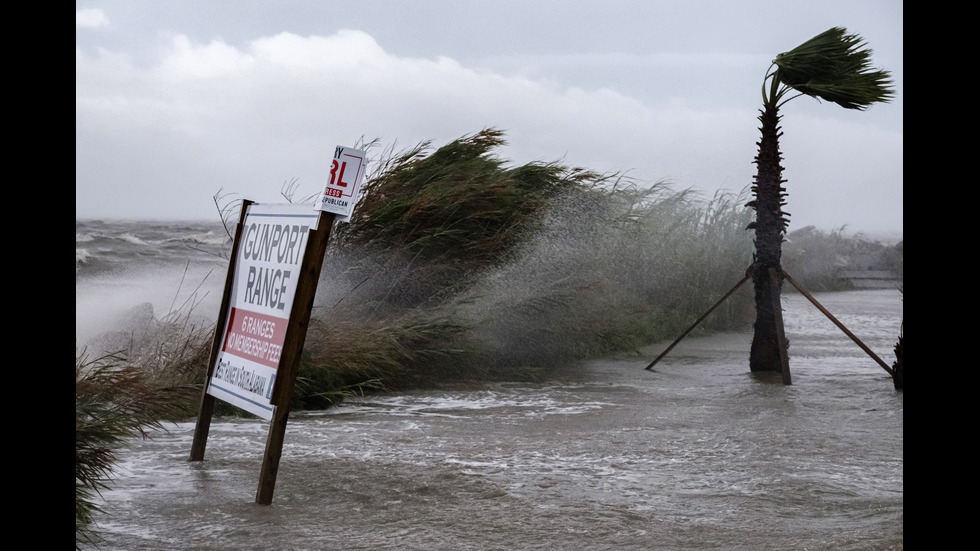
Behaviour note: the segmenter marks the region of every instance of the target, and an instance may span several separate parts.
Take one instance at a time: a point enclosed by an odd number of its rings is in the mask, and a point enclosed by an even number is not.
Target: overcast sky
[[[851,232],[901,232],[903,227],[903,2],[890,0],[803,1],[789,0],[439,0],[393,1],[88,0],[76,2],[76,218],[219,220],[212,198],[219,191],[259,201],[282,202],[282,184],[296,180],[299,195],[313,195],[324,185],[335,145],[353,146],[361,138],[401,150],[430,139],[435,147],[492,126],[505,132],[508,145],[498,153],[511,164],[556,161],[601,172],[625,172],[641,186],[664,180],[677,189],[694,189],[709,198],[717,189],[737,193],[752,184],[763,79],[773,57],[836,25],[862,36],[873,50],[873,65],[892,72],[897,98],[864,111],[851,111],[809,98],[796,98],[782,109],[782,143],[791,230],[808,225]]]

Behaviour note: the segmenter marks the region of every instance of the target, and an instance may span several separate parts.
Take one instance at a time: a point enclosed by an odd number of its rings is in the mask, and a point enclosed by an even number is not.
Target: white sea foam
[[[470,414],[475,411],[507,408],[510,415],[523,417],[549,415],[572,415],[584,413],[605,407],[616,406],[612,402],[582,401],[571,403],[565,403],[555,398],[547,387],[539,393],[517,393],[493,391],[485,391],[476,393],[432,395],[422,396],[408,395],[384,397],[374,397],[362,399],[354,398],[348,400],[346,406],[362,412],[373,412],[397,416],[408,415],[457,417]]]
[[[149,245],[146,241],[137,237],[131,233],[125,233],[118,236],[118,238],[129,243],[139,245]]]

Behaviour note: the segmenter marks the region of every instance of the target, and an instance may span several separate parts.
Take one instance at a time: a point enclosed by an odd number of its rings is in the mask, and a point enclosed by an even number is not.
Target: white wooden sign
[[[253,204],[248,209],[243,226],[227,321],[222,334],[221,347],[207,392],[213,396],[268,420],[272,418],[274,408],[270,400],[277,373],[295,293],[310,231],[316,229],[318,214],[307,205],[277,205]]]

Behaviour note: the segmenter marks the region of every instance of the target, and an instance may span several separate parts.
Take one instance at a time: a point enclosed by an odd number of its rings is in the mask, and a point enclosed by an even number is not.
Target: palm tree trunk
[[[781,244],[788,222],[781,208],[784,204],[785,190],[783,186],[781,156],[778,143],[780,134],[778,107],[768,105],[760,114],[762,136],[756,160],[757,172],[753,189],[755,199],[751,204],[756,209],[756,221],[748,227],[755,229],[755,243],[756,253],[753,276],[757,317],[754,326],[754,334],[750,355],[750,371],[784,371],[784,380],[788,374],[788,363],[786,359],[786,349],[788,345],[782,337],[780,291],[782,283],[781,270]]]

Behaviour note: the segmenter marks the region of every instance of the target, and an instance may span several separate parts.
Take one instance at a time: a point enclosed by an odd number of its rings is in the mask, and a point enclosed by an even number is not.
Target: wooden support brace
[[[894,377],[894,371],[857,337],[850,331],[827,310],[808,292],[787,274],[783,272],[784,278],[788,281],[815,306],[829,319],[849,337],[873,359],[887,372]]]
[[[742,280],[741,280],[730,290],[700,317],[659,355],[644,369],[649,371],[684,338],[712,312],[738,289],[742,285],[751,278],[751,271],[750,269]]]
[[[788,358],[788,344],[785,336],[780,297],[780,272],[775,268],[769,268],[769,274],[771,289],[771,293],[773,304],[773,312],[776,334],[778,342],[777,344],[783,383],[788,386],[792,384]]]

